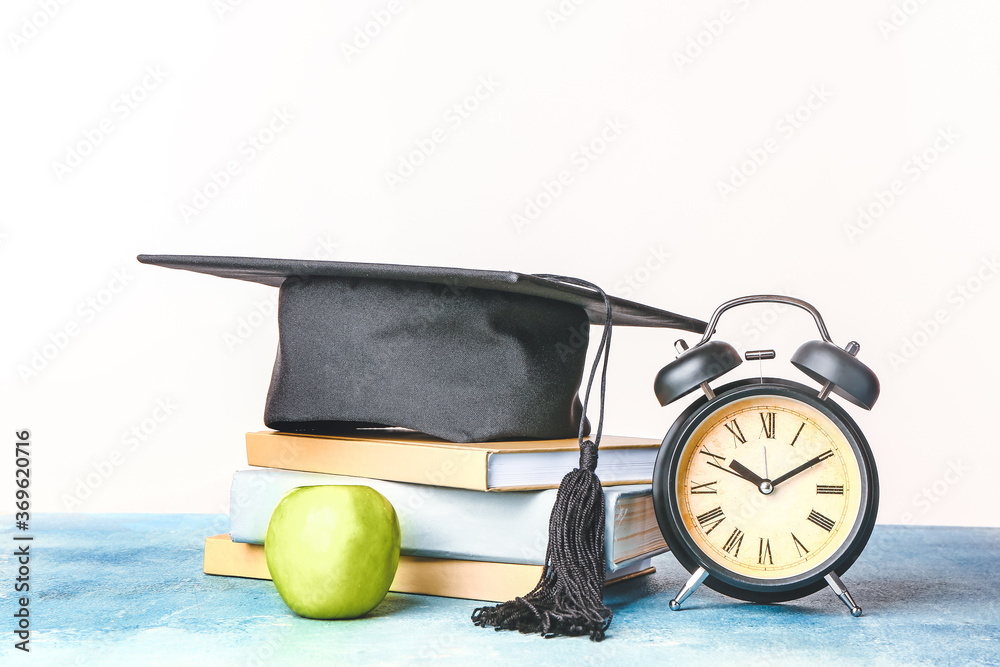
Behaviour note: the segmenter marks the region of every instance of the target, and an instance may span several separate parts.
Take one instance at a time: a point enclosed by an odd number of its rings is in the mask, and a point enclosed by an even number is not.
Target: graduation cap
[[[585,634],[602,640],[613,613],[603,605],[604,563],[604,498],[595,471],[603,421],[605,381],[612,324],[672,328],[702,333],[707,325],[702,321],[607,295],[597,286],[575,278],[465,269],[343,262],[227,257],[139,255],[139,262],[267,284],[279,288],[279,344],[265,407],[264,424],[280,431],[324,433],[379,426],[406,427],[456,442],[579,437],[581,452],[580,467],[567,474],[561,484],[550,521],[550,537],[543,576],[532,592],[502,605],[476,609],[472,619],[477,625],[545,634]],[[600,418],[594,440],[583,440],[589,432],[586,410],[591,387],[603,357]],[[582,405],[579,398],[591,323],[605,325]]]
[[[361,427],[406,427],[455,442],[575,437],[583,414],[578,396],[587,350],[589,323],[602,324],[606,318],[603,298],[591,289],[547,278],[510,272],[343,262],[226,257],[139,255],[139,262],[279,286],[279,343],[263,418],[267,427],[288,432],[335,433]],[[703,332],[704,322],[613,297],[610,302],[616,324],[674,328]]]

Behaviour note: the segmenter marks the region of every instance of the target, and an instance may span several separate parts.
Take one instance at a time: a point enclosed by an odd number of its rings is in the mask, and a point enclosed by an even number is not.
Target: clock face
[[[840,554],[864,517],[865,476],[854,448],[841,430],[826,414],[804,401],[788,396],[762,393],[726,403],[702,419],[683,443],[674,478],[674,496],[683,533],[705,559],[739,579],[777,583],[814,575]]]

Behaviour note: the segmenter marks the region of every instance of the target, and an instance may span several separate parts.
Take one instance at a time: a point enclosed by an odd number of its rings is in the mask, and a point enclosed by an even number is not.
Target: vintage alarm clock
[[[831,397],[832,393],[865,409],[871,409],[880,392],[876,375],[855,357],[860,347],[855,341],[842,348],[834,344],[818,311],[808,303],[786,296],[761,295],[738,298],[724,303],[715,311],[701,341],[689,350],[684,340],[677,341],[678,357],[658,373],[653,390],[663,406],[699,389],[705,393],[679,416],[666,435],[657,456],[653,477],[653,499],[658,524],[675,557],[692,575],[668,606],[675,611],[702,584],[731,597],[754,602],[781,602],[806,596],[829,585],[856,617],[862,613],[840,578],[857,559],[870,537],[876,518],[879,492],[876,468],[870,447],[856,423]],[[821,386],[817,389],[784,379],[762,377],[736,381],[714,389],[708,384],[743,363],[733,346],[711,338],[721,315],[735,306],[766,302],[789,304],[811,313],[822,338],[802,344],[789,361]],[[746,360],[774,359],[774,350],[747,351]]]

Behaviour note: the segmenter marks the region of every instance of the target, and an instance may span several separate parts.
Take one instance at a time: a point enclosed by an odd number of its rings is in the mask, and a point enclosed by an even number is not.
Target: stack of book
[[[531,591],[542,574],[548,536],[549,517],[561,478],[579,464],[577,439],[456,444],[409,431],[389,429],[355,433],[349,436],[325,436],[267,432],[246,434],[247,460],[252,469],[236,472],[231,486],[230,533],[207,538],[203,565],[206,574],[270,579],[262,547],[272,511],[286,492],[295,487],[330,484],[363,484],[373,488],[390,500],[398,515],[401,531],[401,559],[391,591],[502,602]],[[601,442],[597,473],[604,486],[606,509],[606,583],[613,583],[651,572],[650,558],[667,550],[653,512],[650,481],[659,441],[606,435]]]

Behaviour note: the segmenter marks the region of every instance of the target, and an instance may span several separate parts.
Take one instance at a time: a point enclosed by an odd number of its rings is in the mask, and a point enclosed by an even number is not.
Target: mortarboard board
[[[603,293],[561,280],[513,272],[346,262],[228,257],[139,255],[139,262],[279,287],[279,343],[264,414],[265,425],[281,431],[331,433],[353,428],[379,426],[406,427],[459,443],[521,438],[550,439],[576,436],[584,417],[578,394],[584,368],[590,323],[603,324],[607,315]],[[702,333],[705,322],[610,296],[609,309],[618,325],[673,328]]]

